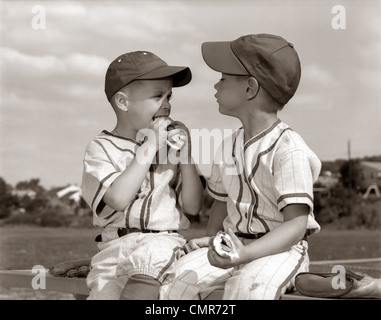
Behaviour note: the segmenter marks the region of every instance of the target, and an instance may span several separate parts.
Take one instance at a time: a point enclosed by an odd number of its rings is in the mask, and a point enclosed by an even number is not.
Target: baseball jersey
[[[113,182],[128,166],[136,155],[136,150],[142,144],[132,139],[124,138],[110,133],[104,130],[89,143],[85,152],[82,182],[82,195],[93,211],[93,221],[95,226],[115,228],[123,227],[164,231],[171,230],[187,229],[190,223],[181,209],[181,177],[178,165],[170,164],[155,164],[151,166],[138,192],[135,197],[123,212],[115,210],[104,203],[103,198],[107,189]]]
[[[217,153],[212,168],[211,175],[208,181],[208,192],[214,198],[221,201],[226,201],[228,214],[223,223],[225,229],[230,228],[235,231],[248,234],[268,232],[281,224],[284,220],[282,209],[289,204],[305,204],[309,206],[309,210],[307,230],[308,234],[318,232],[321,228],[314,218],[313,209],[313,185],[318,177],[321,167],[321,162],[299,135],[278,119],[273,125],[259,134],[244,142],[244,129],[239,129],[231,136],[224,140]]]

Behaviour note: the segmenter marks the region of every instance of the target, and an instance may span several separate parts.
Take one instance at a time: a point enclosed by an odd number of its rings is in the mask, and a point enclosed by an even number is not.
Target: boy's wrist
[[[156,143],[151,141],[150,138],[142,143],[136,151],[136,157],[139,163],[151,163],[156,154]]]
[[[181,169],[185,169],[185,170],[189,169],[196,170],[195,165],[192,158],[191,157],[189,158],[185,161],[183,161],[183,160],[179,162],[180,168]]]
[[[186,166],[188,165],[193,166],[195,163],[192,156],[190,151],[188,150],[184,152],[181,149],[180,151],[179,164],[182,166]],[[180,153],[183,152],[183,154]]]

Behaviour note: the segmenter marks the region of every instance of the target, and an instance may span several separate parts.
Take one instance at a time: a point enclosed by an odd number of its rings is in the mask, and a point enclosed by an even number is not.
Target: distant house
[[[373,190],[377,197],[381,196],[380,195],[381,185],[381,162],[360,161],[361,176],[361,180],[360,183],[362,190],[366,190],[364,196],[366,195],[366,198]]]
[[[59,206],[66,205],[69,213],[73,215],[86,215],[88,214],[87,210],[87,206],[82,197],[82,192],[80,187],[74,184],[70,184],[70,185],[52,188],[52,189],[48,191],[47,195],[49,198],[50,205],[55,206]]]
[[[67,199],[70,200],[75,201],[73,202],[78,203],[80,202],[82,193],[81,192],[81,188],[78,186],[73,184],[68,186],[67,186],[62,189],[58,190],[56,193],[57,197],[63,200]]]
[[[361,171],[361,187],[365,189],[369,186],[372,185],[377,185],[380,189],[381,185],[381,162],[360,161]]]
[[[81,188],[74,184],[70,184],[65,186],[57,187],[51,189],[47,192],[47,196],[49,197],[51,204],[55,205],[64,203],[70,206],[74,206],[78,205],[81,201]]]

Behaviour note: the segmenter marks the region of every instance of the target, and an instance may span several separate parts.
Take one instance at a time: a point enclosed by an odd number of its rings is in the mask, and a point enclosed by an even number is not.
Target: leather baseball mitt
[[[75,260],[63,262],[57,264],[49,268],[49,272],[52,276],[63,277],[86,277],[90,270],[90,259],[82,259],[80,260]]]

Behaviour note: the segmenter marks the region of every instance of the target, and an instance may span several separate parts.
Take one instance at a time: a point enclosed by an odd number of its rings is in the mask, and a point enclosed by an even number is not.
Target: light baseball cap
[[[164,61],[154,54],[147,51],[136,51],[121,55],[114,60],[108,67],[105,78],[105,92],[108,100],[110,101],[113,95],[125,86],[135,80],[151,80],[169,77],[173,77],[173,87],[180,87],[189,83],[192,79],[192,75],[189,67],[177,66],[170,66]]]
[[[206,42],[202,44],[202,55],[207,65],[214,70],[223,73],[233,75],[246,75],[253,76],[266,91],[277,101],[282,104],[286,104],[292,97],[295,93],[299,84],[301,75],[301,67],[299,58],[293,44],[279,36],[268,34],[252,34],[243,36],[233,41],[211,42]]]

